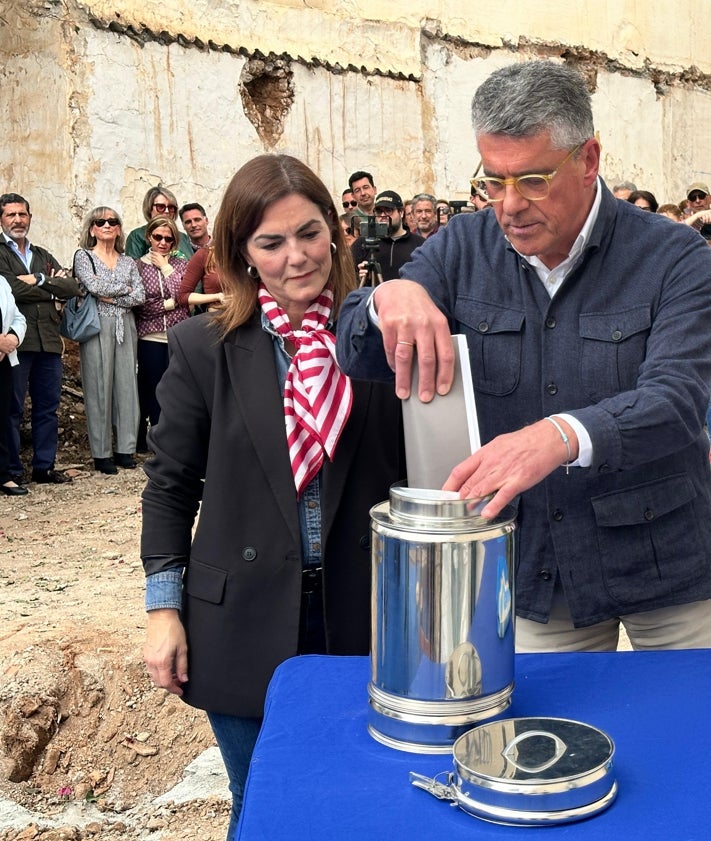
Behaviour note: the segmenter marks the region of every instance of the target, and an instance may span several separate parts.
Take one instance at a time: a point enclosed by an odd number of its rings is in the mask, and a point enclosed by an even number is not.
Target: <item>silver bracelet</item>
[[[566,469],[566,475],[569,475],[569,469],[572,457],[569,438],[560,424],[552,417],[548,416],[543,419],[550,421],[558,431],[566,447],[567,453],[567,460],[562,464]]]

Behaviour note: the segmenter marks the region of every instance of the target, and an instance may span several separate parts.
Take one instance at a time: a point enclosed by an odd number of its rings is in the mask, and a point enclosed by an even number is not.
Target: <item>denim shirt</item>
[[[317,566],[321,563],[321,490],[319,473],[311,481],[304,490],[298,501],[298,508],[302,549],[302,563],[305,568]],[[181,610],[182,604],[183,567],[180,566],[146,576],[145,610],[149,611],[164,608]],[[274,330],[266,318],[262,313],[262,327],[273,339],[276,366],[282,397],[286,378],[291,359],[285,348],[283,337]]]

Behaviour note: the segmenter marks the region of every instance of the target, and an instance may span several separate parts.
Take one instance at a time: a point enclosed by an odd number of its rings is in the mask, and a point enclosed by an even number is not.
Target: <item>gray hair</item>
[[[434,209],[437,200],[436,200],[435,196],[430,194],[425,193],[421,193],[414,196],[412,200],[413,205],[422,201],[426,201],[431,203]]]
[[[472,122],[476,135],[501,134],[517,138],[530,137],[549,131],[553,147],[562,149],[574,147],[595,136],[590,96],[582,76],[576,71],[566,66],[547,61],[533,61],[506,66],[492,73],[477,90],[472,101]]]
[[[93,249],[97,243],[96,237],[91,233],[91,229],[96,221],[104,217],[107,213],[118,219],[119,223],[118,230],[118,234],[114,244],[114,248],[119,254],[124,253],[125,241],[125,237],[123,231],[121,217],[116,211],[107,206],[98,206],[89,212],[84,218],[80,235],[79,242],[80,247],[86,249]]]
[[[631,192],[637,191],[637,186],[633,182],[629,181],[623,181],[613,186],[612,191],[614,192],[620,190],[628,190]]]

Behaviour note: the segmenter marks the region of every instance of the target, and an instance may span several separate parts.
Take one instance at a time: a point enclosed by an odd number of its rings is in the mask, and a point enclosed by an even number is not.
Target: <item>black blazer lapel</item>
[[[283,405],[276,373],[272,339],[263,331],[260,324],[253,320],[227,337],[224,343],[226,361],[235,398],[242,412],[254,450],[294,539],[300,547],[301,542],[295,487],[290,465],[284,421]]]

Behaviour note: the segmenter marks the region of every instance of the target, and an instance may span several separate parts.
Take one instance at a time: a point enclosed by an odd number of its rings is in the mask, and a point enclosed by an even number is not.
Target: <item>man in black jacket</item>
[[[54,469],[58,435],[57,412],[61,391],[63,345],[59,330],[61,303],[79,293],[77,282],[47,250],[30,243],[28,236],[32,216],[26,199],[15,193],[0,195],[0,272],[10,284],[16,302],[27,323],[26,335],[18,351],[19,364],[13,368],[13,390],[8,437],[11,476],[18,484],[24,472],[20,457],[20,422],[28,386],[31,402],[33,454],[32,467],[32,482],[59,484],[72,480]]]
[[[387,235],[381,238],[377,247],[372,250],[366,247],[366,237],[361,236],[350,246],[358,271],[360,285],[371,285],[369,276],[368,264],[371,259],[379,264],[383,281],[399,278],[399,268],[408,262],[413,251],[425,241],[419,234],[408,231],[403,224],[403,202],[399,194],[387,189],[376,196],[374,204],[374,214],[378,222],[387,223]]]

